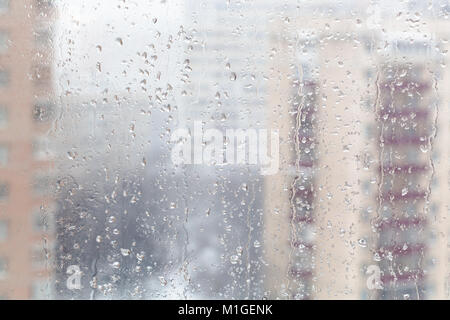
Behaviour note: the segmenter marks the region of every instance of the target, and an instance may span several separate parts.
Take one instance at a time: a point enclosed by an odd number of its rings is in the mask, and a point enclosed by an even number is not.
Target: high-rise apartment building
[[[51,266],[51,245],[52,205],[50,189],[49,171],[51,167],[50,154],[46,137],[49,126],[49,121],[53,114],[52,89],[51,32],[53,9],[52,0],[22,0],[18,1],[0,0],[0,162],[0,297],[7,299],[47,298],[52,290],[49,281]]]
[[[448,173],[445,168],[449,160],[448,133],[448,87],[449,77],[447,64],[448,26],[444,7],[436,5],[433,16],[423,9],[420,18],[426,26],[418,31],[411,26],[409,17],[420,12],[413,6],[395,9],[406,14],[403,18],[391,18],[392,13],[380,6],[372,10],[352,5],[352,10],[345,10],[345,3],[339,6],[322,0],[309,8],[303,7],[296,18],[290,16],[290,23],[280,22],[274,26],[276,37],[273,43],[280,53],[273,63],[282,74],[271,78],[271,109],[281,114],[276,120],[268,118],[269,123],[280,128],[280,138],[290,142],[280,148],[282,169],[276,177],[267,177],[265,202],[266,256],[268,260],[268,289],[272,297],[306,299],[325,298],[441,299],[447,297],[448,261],[447,241],[448,237]]]

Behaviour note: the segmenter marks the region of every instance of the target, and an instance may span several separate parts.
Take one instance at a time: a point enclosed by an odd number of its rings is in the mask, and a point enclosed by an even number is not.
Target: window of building
[[[3,167],[5,167],[8,163],[9,154],[9,150],[8,146],[4,144],[0,144],[0,168]]]
[[[0,257],[0,280],[5,279],[7,275],[7,260],[1,256]]]
[[[8,85],[9,81],[9,74],[8,72],[4,70],[0,70],[0,88],[2,87],[6,87]]]
[[[50,279],[42,278],[44,279],[39,279],[34,281],[31,287],[31,296],[30,298],[34,300],[45,300],[53,298],[54,296],[53,281]]]
[[[53,6],[53,2],[55,2],[52,0],[36,0],[36,4],[39,9],[44,9],[49,8]]]
[[[0,0],[0,14],[2,14],[6,12],[7,10],[8,12],[9,6],[9,0]]]
[[[8,222],[4,220],[0,220],[0,243],[4,241],[8,238]]]
[[[39,87],[43,87],[49,85],[51,80],[51,67],[47,65],[43,64],[38,64],[33,67],[31,72],[31,76],[34,81],[35,85],[39,88]]]
[[[55,210],[54,206],[46,206],[48,207],[41,206],[40,208],[35,210],[33,213],[33,229],[35,232],[42,233],[49,233],[53,232],[54,228],[54,224]]]
[[[52,256],[48,253],[51,252],[51,248],[47,247],[47,248],[42,246],[42,245],[37,243],[32,246],[31,251],[31,257],[32,267],[36,270],[41,270],[46,268],[52,264],[51,263]]]
[[[41,122],[46,122],[50,121],[53,117],[55,108],[53,104],[51,103],[37,103],[34,107],[33,113],[33,117],[34,121],[38,123]]]
[[[9,44],[8,43],[8,36],[7,32],[0,30],[0,54],[2,54],[6,52],[8,48]]]
[[[51,147],[49,139],[44,136],[43,136],[35,138],[32,145],[33,151],[33,155],[34,159],[43,161],[52,159],[55,155],[54,152]]]
[[[40,29],[36,31],[34,33],[36,45],[39,48],[48,48],[51,43],[52,37],[51,30],[47,28],[45,29]]]
[[[8,112],[7,108],[1,105],[0,106],[0,129],[2,129],[6,127],[8,122]]]
[[[33,181],[33,191],[36,196],[45,196],[50,195],[52,190],[54,189],[52,185],[52,177],[44,173],[39,173],[34,176]]]
[[[6,200],[8,198],[9,194],[9,188],[8,184],[4,183],[0,183],[0,201]]]

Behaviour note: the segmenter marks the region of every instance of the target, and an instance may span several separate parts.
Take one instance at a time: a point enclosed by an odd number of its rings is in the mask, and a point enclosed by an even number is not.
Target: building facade
[[[323,0],[314,5],[302,8],[288,23],[274,23],[274,33],[279,35],[273,43],[280,53],[274,64],[280,73],[271,78],[272,102],[270,108],[285,116],[267,120],[271,125],[279,127],[287,144],[281,151],[282,169],[277,177],[267,177],[265,202],[266,256],[269,261],[267,285],[272,297],[307,299],[413,299],[448,298],[448,251],[447,247],[448,229],[448,170],[444,169],[448,161],[448,80],[447,53],[448,8],[437,5],[435,11],[420,10],[412,4],[389,11],[381,6],[351,4],[352,11]],[[412,26],[410,17],[421,11],[420,20],[426,27],[419,29]],[[401,19],[392,16],[393,12],[406,12]]]
[[[53,207],[51,197],[51,186],[49,175],[52,164],[46,133],[53,113],[51,67],[51,24],[53,13],[52,1],[45,0],[27,0],[15,1],[1,0],[0,5],[0,115],[1,119],[0,140],[0,155],[1,159],[0,178],[0,296],[6,299],[25,299],[50,297],[51,293],[49,278],[51,274],[51,255],[52,238],[51,231]]]

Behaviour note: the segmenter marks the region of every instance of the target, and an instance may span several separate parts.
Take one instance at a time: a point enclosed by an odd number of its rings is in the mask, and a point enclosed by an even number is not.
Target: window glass
[[[7,33],[4,31],[0,30],[0,54],[2,54],[6,52],[8,48],[9,44],[8,43],[8,38],[9,40]]]
[[[9,187],[7,183],[1,183],[0,181],[0,201],[5,200],[8,198],[9,192]]]
[[[89,0],[0,0],[0,254],[1,296],[16,299],[328,299],[449,299],[449,276],[450,108],[450,0],[405,1],[369,0],[173,0],[169,1]],[[18,290],[14,280],[20,278],[25,289]]]
[[[6,108],[1,105],[0,106],[0,129],[1,129],[5,128],[8,122],[8,112]]]
[[[7,145],[0,144],[0,167],[5,167],[8,163],[9,154],[9,150]]]
[[[0,221],[0,243],[6,241],[8,237],[8,225],[7,221],[1,220]]]
[[[7,263],[5,259],[0,256],[0,280],[2,280],[6,278],[7,274]]]
[[[9,0],[0,0],[0,14],[2,14],[6,12],[8,10],[9,6]]]
[[[9,81],[9,75],[7,71],[5,70],[0,69],[0,88],[5,87],[8,85]]]

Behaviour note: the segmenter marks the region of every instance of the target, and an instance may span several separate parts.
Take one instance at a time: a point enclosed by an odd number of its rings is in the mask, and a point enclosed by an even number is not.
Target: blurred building
[[[54,208],[50,196],[50,171],[52,164],[46,134],[49,128],[49,121],[53,115],[52,91],[51,40],[53,9],[52,0],[22,0],[18,1],[0,0],[0,192],[0,297],[7,299],[47,298],[51,296],[51,286],[49,280],[51,275],[52,243],[51,228]]]
[[[278,73],[271,76],[271,108],[280,117],[267,120],[272,126],[280,128],[281,138],[288,142],[281,150],[282,169],[278,176],[266,178],[265,235],[266,256],[269,262],[267,287],[271,297],[306,299],[322,298],[327,299],[413,299],[448,298],[448,205],[446,201],[449,192],[448,179],[449,143],[448,87],[450,79],[447,65],[448,35],[448,7],[437,1],[427,9],[415,7],[421,5],[413,2],[396,6],[372,6],[370,2],[360,4],[319,1],[313,6],[290,9],[289,19],[275,24],[273,45],[280,53],[272,66]]]

